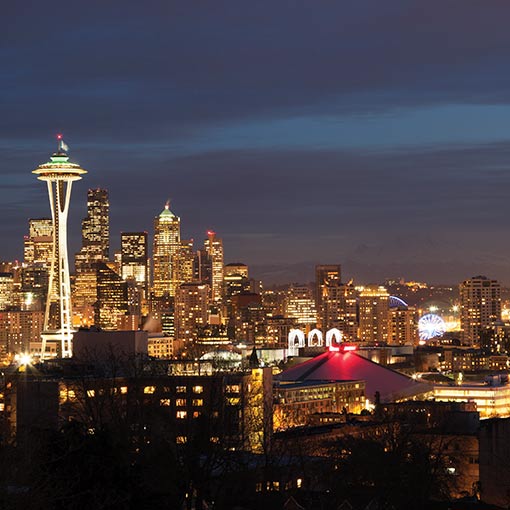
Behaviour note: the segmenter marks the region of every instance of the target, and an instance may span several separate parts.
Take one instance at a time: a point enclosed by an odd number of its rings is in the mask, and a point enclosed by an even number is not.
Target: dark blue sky
[[[183,237],[194,237],[200,245],[205,230],[213,227],[224,240],[227,262],[240,260],[254,267],[257,275],[270,281],[312,279],[313,263],[343,263],[346,276],[369,282],[396,276],[452,283],[481,272],[510,284],[510,30],[510,4],[502,0],[400,1],[255,1],[106,1],[68,2],[48,1],[10,2],[2,7],[0,22],[0,169],[1,259],[20,258],[28,218],[50,214],[45,187],[30,172],[54,150],[54,133],[63,132],[72,157],[90,172],[74,187],[70,223],[71,252],[77,250],[87,188],[101,186],[110,189],[112,244],[117,247],[121,230],[152,230],[152,221],[169,197],[182,222]]]

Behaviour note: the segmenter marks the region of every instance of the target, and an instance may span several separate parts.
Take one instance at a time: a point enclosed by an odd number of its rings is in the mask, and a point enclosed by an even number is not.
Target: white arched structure
[[[333,329],[329,329],[326,333],[326,346],[330,347],[333,343],[333,339],[337,345],[343,341],[343,335],[341,331],[336,328],[331,328]]]
[[[298,354],[298,348],[305,347],[305,336],[304,332],[298,329],[290,329],[288,336],[288,354],[292,356]]]
[[[318,329],[312,329],[308,334],[308,347],[319,347],[323,346],[323,336],[322,332]],[[318,342],[314,343],[314,342],[314,338],[316,338]]]

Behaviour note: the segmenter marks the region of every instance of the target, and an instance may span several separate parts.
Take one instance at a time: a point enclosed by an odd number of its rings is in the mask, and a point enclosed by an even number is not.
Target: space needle
[[[77,164],[70,162],[67,154],[68,147],[63,140],[62,135],[57,135],[58,146],[56,151],[51,157],[49,162],[40,165],[32,173],[36,174],[38,179],[47,183],[52,218],[53,234],[53,245],[47,298],[45,311],[43,331],[41,336],[42,340],[41,359],[48,358],[55,354],[47,351],[47,343],[56,344],[56,354],[60,354],[63,358],[72,356],[72,339],[73,335],[71,305],[71,294],[69,270],[67,247],[67,220],[73,181],[81,180],[81,176],[88,172]]]

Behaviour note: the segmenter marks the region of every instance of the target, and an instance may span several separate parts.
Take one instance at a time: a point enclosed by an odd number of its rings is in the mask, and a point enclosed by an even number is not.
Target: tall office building
[[[211,272],[212,270],[210,256],[205,248],[200,248],[202,249],[197,250],[194,257],[194,264],[193,268],[194,276],[194,280],[202,283],[211,286],[212,277]]]
[[[109,199],[108,190],[98,188],[96,189],[89,189],[87,193],[87,215],[82,221],[82,247],[75,257],[75,264],[77,273],[91,268],[94,263],[99,262],[107,262],[109,258]]]
[[[337,328],[342,332],[344,340],[349,341],[353,341],[357,339],[358,326],[357,311],[357,292],[352,284],[343,284],[335,280],[322,288],[320,321],[322,330],[326,331],[332,328]]]
[[[121,235],[121,275],[124,280],[134,280],[140,288],[142,288],[147,296],[149,280],[148,263],[148,237],[147,232],[123,232]]]
[[[43,218],[39,219],[29,219],[29,230],[28,235],[24,236],[24,263],[21,269],[21,305],[23,309],[32,310],[43,310],[48,292],[49,273],[53,254],[53,225],[51,219]]]
[[[176,293],[177,283],[173,266],[174,257],[178,252],[181,246],[180,235],[180,218],[171,212],[169,208],[169,203],[167,202],[162,212],[154,220],[153,270],[154,274],[153,279],[153,294],[155,298],[160,298],[166,295],[173,297]]]
[[[180,341],[188,342],[192,342],[197,339],[199,327],[207,324],[208,314],[209,292],[208,286],[200,283],[185,283],[178,288],[175,300],[175,338]]]
[[[27,236],[24,236],[24,263],[27,265],[41,265],[45,267],[49,267],[52,258],[53,246],[53,227],[51,219],[44,218],[42,219],[29,219],[29,232]]]
[[[305,286],[300,286],[292,285],[287,292],[287,295],[285,301],[285,317],[295,319],[296,324],[303,325],[312,325],[316,324],[316,316],[317,318],[315,303],[313,298],[311,289]]]
[[[193,239],[188,240],[181,240],[180,246],[176,254],[173,255],[172,262],[173,274],[176,286],[176,288],[185,283],[189,283],[194,281],[194,259],[195,255],[193,249]]]
[[[390,298],[389,322],[388,343],[396,345],[415,345],[419,342],[417,323],[417,313],[415,308],[401,303],[392,304],[392,298]]]
[[[327,290],[329,286],[335,286],[341,283],[341,266],[337,264],[335,265],[316,265],[315,272],[316,277],[315,282],[315,287],[316,307],[318,315],[318,326],[326,330],[325,317],[325,311],[323,307],[323,301],[328,291]]]
[[[53,244],[47,300],[46,305],[44,328],[42,339],[42,358],[46,356],[46,342],[58,342],[60,346],[60,353],[62,357],[72,357],[72,329],[71,294],[67,246],[67,219],[73,182],[81,179],[83,174],[88,173],[77,164],[70,162],[67,153],[67,147],[59,134],[58,151],[51,156],[50,161],[37,167],[32,173],[36,174],[39,179],[47,183],[52,220]]]
[[[13,306],[14,281],[13,274],[9,272],[0,272],[0,310],[6,310]]]
[[[480,334],[483,329],[492,325],[497,321],[501,321],[501,287],[498,281],[489,279],[484,276],[475,276],[459,284],[460,294],[460,302],[461,308],[460,313],[461,331],[461,340],[463,345],[478,345],[480,341]]]
[[[109,264],[101,263],[97,263],[97,299],[95,305],[95,324],[99,327],[110,330],[117,329],[122,317],[128,314],[128,288],[127,284],[118,273],[113,270]]]
[[[386,289],[381,286],[367,286],[361,292],[359,296],[359,336],[362,341],[370,343],[387,343],[388,339],[389,317],[389,295]]]
[[[207,234],[208,238],[204,241],[204,247],[210,259],[211,271],[211,298],[212,302],[221,302],[223,295],[223,281],[224,259],[223,245],[222,240],[216,237],[216,233],[212,231],[208,231]]]
[[[94,306],[97,300],[97,264],[93,264],[95,265],[89,269],[78,272],[75,276],[72,289],[73,307],[73,324],[76,328],[83,327],[89,327],[95,325],[95,315]]]
[[[233,322],[229,320],[229,327],[233,327],[233,339],[238,342],[264,344],[266,337],[266,326],[265,322],[266,316],[266,310],[262,303],[261,295],[249,292],[234,295],[232,298],[232,316]]]
[[[48,293],[49,275],[49,267],[40,264],[35,265],[29,265],[21,269],[21,285],[20,290],[21,296],[21,300],[20,304],[22,309],[27,310],[44,310]]]
[[[224,268],[223,292],[224,298],[224,307],[227,317],[231,316],[231,311],[232,297],[237,294],[253,292],[251,280],[248,277],[248,267],[244,264],[237,263],[233,264],[227,264]]]
[[[226,318],[228,335],[231,339],[235,339],[236,317],[234,311],[233,301],[235,296],[242,294],[244,295],[253,293],[252,287],[252,283],[248,277],[248,266],[239,263],[225,265],[224,270],[224,281],[222,311],[222,315]]]
[[[120,272],[122,279],[127,282],[128,300],[129,314],[139,316],[147,314],[147,304],[149,284],[149,278],[148,237],[147,232],[132,232],[128,233],[121,233],[121,255]]]

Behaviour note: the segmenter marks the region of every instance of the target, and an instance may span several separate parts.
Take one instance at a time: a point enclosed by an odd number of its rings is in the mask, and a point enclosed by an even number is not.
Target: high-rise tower
[[[317,265],[315,269],[316,277],[316,286],[315,290],[316,306],[318,317],[318,326],[323,329],[326,329],[327,325],[327,319],[326,315],[327,313],[325,300],[329,292],[329,287],[339,285],[341,281],[341,267],[338,263],[334,265]]]
[[[154,225],[154,238],[153,261],[154,272],[153,283],[153,293],[155,298],[160,298],[166,295],[173,297],[175,296],[177,283],[173,263],[174,257],[178,252],[181,246],[180,237],[180,218],[172,213],[169,208],[169,203],[167,202],[163,211],[155,218]]]
[[[374,343],[387,343],[388,339],[389,313],[389,295],[386,289],[381,286],[367,286],[361,292],[359,296],[359,334],[360,338],[363,342]]]
[[[460,312],[461,330],[461,340],[463,345],[479,345],[480,341],[480,334],[483,329],[501,320],[501,286],[498,281],[489,279],[485,276],[475,276],[463,282],[459,285],[461,308]]]
[[[53,244],[48,291],[45,313],[41,357],[46,358],[46,345],[48,341],[60,342],[60,353],[62,357],[72,357],[72,347],[71,296],[67,248],[67,219],[73,181],[81,180],[81,176],[87,172],[77,164],[70,162],[67,153],[68,148],[62,140],[62,136],[58,134],[58,151],[51,156],[50,161],[37,167],[33,172],[39,179],[47,183],[52,218],[53,234]]]
[[[29,219],[29,234],[24,237],[24,263],[27,265],[40,265],[44,266],[48,265],[51,259],[53,244],[53,233],[52,220],[48,218],[42,219]]]
[[[212,231],[208,231],[207,234],[208,238],[204,241],[204,247],[209,257],[211,266],[211,297],[213,302],[221,302],[223,295],[223,282],[224,260],[223,244],[221,239],[216,237],[216,233]]]
[[[90,270],[93,264],[99,262],[107,262],[109,258],[109,199],[108,190],[99,188],[95,189],[89,189],[87,193],[87,215],[82,221],[82,249],[76,254],[75,261],[76,271],[79,273],[85,270]]]

